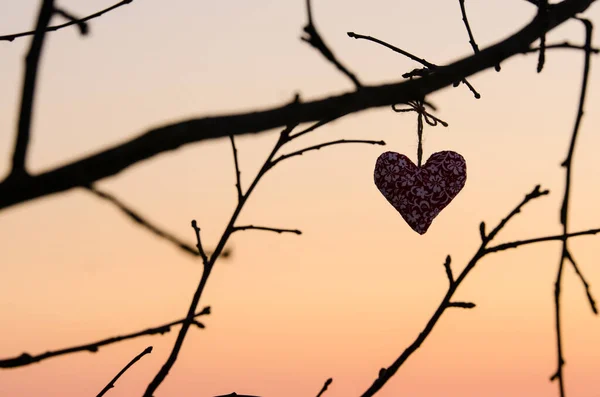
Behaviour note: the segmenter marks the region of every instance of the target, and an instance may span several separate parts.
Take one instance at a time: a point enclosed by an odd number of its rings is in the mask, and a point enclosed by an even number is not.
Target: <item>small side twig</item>
[[[583,285],[591,308],[594,314],[598,314],[596,303],[591,293],[590,287],[587,281],[580,270],[573,257],[571,253],[567,249],[566,255],[568,260],[572,265],[575,271]]]
[[[152,346],[149,346],[142,352],[135,357],[116,375],[101,391],[96,397],[101,397],[108,391],[113,388],[115,383],[125,372],[145,355],[152,353]]]
[[[197,242],[197,246],[196,244],[198,254],[200,255],[203,261],[203,264],[206,266],[209,260],[209,259],[203,247],[201,242],[200,231],[201,231],[197,224],[196,220],[192,220],[191,225],[195,232]]]
[[[113,337],[90,343],[53,351],[48,351],[44,353],[33,356],[25,352],[19,356],[7,359],[0,359],[0,368],[13,368],[20,367],[46,360],[51,358],[85,351],[95,353],[102,347],[108,345],[145,336],[154,335],[158,334],[162,335],[170,332],[172,327],[183,323],[186,319],[182,319],[140,331]],[[206,306],[199,312],[195,314],[195,319],[201,316],[209,315],[211,311],[210,306]]]
[[[80,34],[84,36],[88,34],[89,33],[89,29],[88,24],[84,21],[76,17],[65,10],[60,8],[55,7],[54,12],[56,14],[61,16],[69,21],[75,23],[78,28],[80,32]]]
[[[385,145],[385,141],[361,140],[350,140],[342,139],[334,141],[320,144],[319,144],[286,154],[280,156],[276,159],[271,161],[271,167],[280,162],[286,159],[296,156],[302,155],[307,152],[320,149],[324,147],[340,144],[347,143],[361,143],[377,145]]]
[[[157,226],[129,207],[113,195],[97,188],[93,185],[84,186],[84,188],[101,199],[105,200],[114,205],[125,215],[140,226],[146,229],[155,235],[172,243],[186,253],[194,256],[198,256],[198,251],[188,244],[183,242],[173,235],[161,229]]]
[[[278,228],[264,227],[252,225],[248,225],[244,226],[234,226],[232,232],[247,230],[258,230],[269,231],[279,233],[293,233],[299,235],[303,234],[300,230],[296,229],[282,229]]]
[[[306,0],[306,4],[308,21],[306,26],[303,29],[306,35],[301,37],[302,40],[308,43],[317,50],[330,62],[339,70],[351,80],[357,89],[361,89],[362,85],[356,76],[345,67],[336,57],[330,49],[325,43],[318,32],[314,24],[311,7],[311,0]]]
[[[330,378],[326,380],[323,386],[317,395],[317,397],[321,397],[321,396],[328,388],[331,383],[332,383],[333,380],[334,379]]]
[[[238,197],[238,201],[240,200],[243,194],[242,195],[241,180],[241,173],[239,167],[237,150],[236,147],[234,137],[233,135],[229,135],[232,147],[233,153],[234,161],[236,176],[236,186]]]
[[[474,303],[470,302],[464,302],[458,301],[456,302],[449,302],[447,305],[447,307],[455,307],[469,309],[474,308],[476,305]]]
[[[454,282],[454,278],[451,266],[451,256],[449,255],[448,254],[444,263],[444,267],[446,272],[447,278],[448,278],[450,287],[452,287],[455,281]]]
[[[374,37],[355,33],[356,32],[347,32],[348,36],[355,39],[362,39],[379,44],[393,51],[403,55],[421,64],[426,68],[422,69],[416,69],[410,72],[403,74],[402,77],[407,78],[411,78],[417,76],[425,76],[440,68],[439,66],[428,61],[422,58],[420,58],[406,51]],[[458,86],[461,82],[466,85],[478,100],[481,96],[469,82],[464,77],[456,82],[453,87]]]
[[[45,27],[45,33],[57,31],[64,28],[71,26],[76,25],[80,26],[81,23],[84,23],[92,19],[99,17],[108,12],[127,4],[131,3],[134,0],[124,0],[107,8],[85,17],[77,20],[71,19],[67,22],[63,24],[53,26]],[[35,34],[36,30],[32,30],[34,31],[30,31],[14,34],[4,35],[0,36],[0,41],[12,41],[17,38],[33,35]]]
[[[473,35],[466,13],[465,4],[465,0],[459,0],[460,8],[461,8],[462,18],[469,37],[469,42],[475,54],[477,54],[480,52],[477,44]]]

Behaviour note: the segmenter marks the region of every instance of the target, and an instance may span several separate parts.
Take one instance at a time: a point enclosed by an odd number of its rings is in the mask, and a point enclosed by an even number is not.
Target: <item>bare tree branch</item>
[[[237,226],[233,228],[233,232],[247,230],[257,230],[270,231],[278,233],[292,233],[300,235],[303,233],[299,230],[295,229],[284,229],[265,227],[258,226],[252,225],[247,225],[245,226]]]
[[[236,187],[238,198],[238,200],[240,200],[243,194],[242,194],[240,170],[239,167],[237,151],[235,144],[234,136],[230,134],[230,139],[232,147],[236,176]]]
[[[478,45],[477,45],[472,32],[470,26],[466,13],[465,4],[465,0],[459,0],[460,7],[461,9],[462,19],[463,21],[469,37],[469,42],[475,54],[477,54],[479,51]]]
[[[356,76],[351,72],[338,60],[330,49],[323,40],[315,27],[312,15],[311,0],[306,0],[307,15],[308,21],[303,30],[307,35],[300,38],[304,41],[308,43],[316,49],[330,62],[339,70],[351,80],[357,89],[361,88],[362,85]]]
[[[510,242],[497,245],[492,247],[486,248],[486,253],[493,253],[503,251],[509,249],[516,248],[525,245],[533,244],[541,242],[556,241],[562,241],[566,238],[569,238],[587,235],[594,235],[600,233],[600,229],[590,229],[588,230],[572,233],[548,236],[524,240]]]
[[[14,178],[27,176],[26,163],[26,159],[30,137],[32,117],[39,63],[45,38],[45,32],[54,11],[54,0],[43,0],[42,4],[39,11],[36,27],[29,51],[25,59],[25,75],[24,75],[19,117],[17,133],[13,155],[11,172],[10,177]]]
[[[178,320],[155,327],[132,333],[113,337],[90,343],[53,351],[49,351],[45,353],[33,356],[27,353],[24,353],[17,357],[6,359],[0,359],[0,368],[14,368],[28,365],[51,358],[74,353],[86,351],[94,353],[98,351],[101,347],[115,343],[140,337],[148,335],[164,334],[170,332],[172,327],[183,323],[185,319]],[[206,306],[200,312],[196,313],[194,318],[210,314],[210,307]]]
[[[0,183],[0,210],[39,197],[68,190],[75,187],[88,185],[98,180],[117,174],[130,166],[160,153],[179,148],[183,145],[208,139],[259,132],[291,124],[339,118],[344,115],[378,107],[415,100],[449,85],[461,79],[491,67],[506,59],[529,50],[529,46],[545,31],[541,20],[536,16],[531,22],[510,37],[471,56],[442,67],[425,77],[396,83],[361,88],[357,91],[303,103],[295,102],[278,108],[239,114],[194,119],[153,129],[139,137],[60,167],[26,178],[11,178]],[[587,9],[594,0],[565,0],[549,8],[548,15],[548,31]]]
[[[422,69],[416,69],[410,72],[403,74],[403,78],[411,78],[417,76],[426,76],[440,68],[438,65],[431,63],[408,52],[381,40],[373,37],[359,34],[352,32],[348,32],[347,35],[352,38],[359,39],[363,39],[369,41],[374,42],[392,50],[422,64],[426,68]],[[479,99],[480,95],[468,81],[464,78],[460,78],[453,83],[454,88],[462,82],[469,88],[477,99]]]
[[[341,144],[348,143],[361,143],[377,145],[385,145],[385,141],[360,140],[350,140],[342,139],[334,141],[320,144],[298,150],[294,152],[282,155],[276,159],[272,161],[271,166],[273,166],[283,160],[296,156],[302,155],[307,152],[320,149],[324,147]]]
[[[328,388],[331,383],[332,383],[333,380],[334,379],[330,378],[326,380],[323,386],[317,395],[317,397],[321,397],[321,396]]]
[[[66,11],[66,10],[55,7],[54,12],[55,14],[59,15],[73,23],[76,24],[79,29],[81,35],[87,35],[89,32],[89,28],[88,24],[84,21],[78,18]],[[46,32],[48,32],[48,29],[46,29]]]
[[[132,2],[134,0],[124,0],[112,6],[97,12],[81,19],[76,19],[68,17],[66,15],[62,15],[71,21],[63,24],[47,27],[45,28],[45,32],[51,32],[55,31],[74,25],[78,25],[81,32],[81,24],[85,23],[85,22],[98,17],[110,11]],[[0,41],[12,41],[16,38],[23,37],[35,34],[36,30],[25,32],[0,36]]]
[[[568,246],[568,212],[570,196],[572,169],[572,165],[576,141],[584,112],[584,107],[588,83],[591,54],[593,25],[589,20],[576,18],[582,22],[585,28],[585,56],[583,73],[580,96],[577,115],[566,159],[561,165],[565,168],[565,187],[562,205],[560,211],[560,222],[563,227],[562,251],[556,278],[554,292],[555,316],[555,323],[557,343],[557,367],[556,371],[550,378],[551,381],[557,380],[559,389],[560,397],[564,397],[565,393],[563,367],[565,363],[562,345],[562,338],[560,308],[560,303],[561,285],[563,277],[563,272],[565,261],[570,257]]]
[[[486,246],[493,238],[506,224],[512,217],[519,213],[522,207],[532,200],[548,193],[547,191],[540,191],[540,187],[538,184],[533,191],[526,195],[524,199],[495,227],[486,240],[482,241],[479,248],[455,281],[451,283],[444,298],[428,322],[423,330],[418,336],[388,368],[382,368],[379,372],[378,376],[370,387],[363,393],[361,397],[371,397],[381,389],[394,375],[404,363],[421,345],[426,339],[443,314],[448,308],[452,307],[473,308],[474,304],[467,302],[452,302],[451,300],[456,290],[469,273],[486,254]],[[445,265],[447,273],[449,267]],[[450,262],[447,256],[446,263]]]
[[[102,390],[96,397],[101,397],[113,387],[116,382],[125,372],[145,355],[152,353],[152,346],[149,346],[142,352],[135,357],[116,375]]]
[[[113,195],[110,194],[99,189],[92,185],[83,187],[98,197],[107,201],[114,205],[130,219],[155,235],[172,243],[186,253],[195,256],[199,255],[198,251],[191,246],[181,241],[173,235],[161,229],[146,219],[141,215],[126,205]]]

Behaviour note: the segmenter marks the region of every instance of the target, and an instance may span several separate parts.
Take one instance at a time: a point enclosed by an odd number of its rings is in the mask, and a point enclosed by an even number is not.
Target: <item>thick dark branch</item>
[[[39,13],[35,31],[28,54],[25,59],[25,75],[24,75],[19,118],[15,146],[13,154],[11,174],[12,177],[24,177],[27,173],[25,163],[30,139],[32,116],[34,105],[35,92],[39,63],[44,42],[45,36],[45,31],[51,19],[54,9],[54,0],[43,0]]]
[[[12,368],[24,366],[54,357],[80,352],[86,351],[94,353],[98,351],[100,347],[115,343],[148,335],[164,334],[170,332],[172,327],[183,323],[186,319],[181,319],[166,324],[129,334],[113,337],[88,344],[76,346],[54,351],[49,351],[45,353],[33,356],[27,353],[24,353],[17,357],[0,360],[0,368]],[[201,316],[210,314],[210,307],[208,306],[196,314],[195,318]]]
[[[334,141],[316,145],[299,150],[288,154],[282,155],[276,159],[272,161],[271,166],[273,166],[283,160],[296,156],[302,155],[307,152],[320,149],[324,147],[340,144],[347,143],[361,143],[377,145],[385,145],[385,141],[360,140],[350,140],[342,139]]]
[[[357,77],[343,65],[342,65],[322,39],[315,26],[313,21],[311,5],[311,0],[306,0],[307,13],[308,21],[303,30],[307,35],[300,38],[304,41],[308,43],[316,49],[330,62],[353,82],[357,89],[361,88],[362,86]]]
[[[321,396],[328,388],[331,383],[332,383],[333,380],[334,379],[330,378],[326,380],[323,386],[317,395],[317,397],[321,397]]]
[[[85,187],[85,188],[92,193],[116,206],[121,211],[130,219],[155,235],[172,243],[186,253],[194,256],[198,256],[198,251],[191,246],[181,241],[173,235],[167,232],[162,230],[157,226],[153,224],[138,213],[126,205],[113,195],[98,189],[92,185]]]
[[[239,226],[233,227],[232,233],[233,232],[247,230],[256,230],[269,231],[279,233],[293,233],[299,235],[303,234],[300,230],[294,229],[282,229],[278,228],[264,227],[252,225],[247,225],[245,226]]]
[[[59,30],[73,25],[77,25],[81,28],[81,24],[85,22],[98,17],[108,12],[124,5],[132,2],[134,0],[124,0],[112,6],[102,10],[78,20],[72,19],[68,22],[63,24],[47,27],[45,28],[45,32],[51,32]],[[16,38],[23,37],[36,34],[34,29],[33,31],[29,31],[20,33],[0,36],[0,41],[12,41]]]
[[[426,77],[378,86],[364,87],[357,91],[304,103],[295,102],[278,108],[241,114],[194,119],[154,129],[139,137],[66,165],[26,179],[6,180],[0,184],[0,209],[43,196],[67,190],[77,186],[88,185],[98,180],[117,174],[132,165],[161,153],[176,149],[183,145],[208,139],[259,132],[298,123],[337,118],[363,110],[416,100],[449,85],[460,79],[491,67],[508,58],[527,51],[532,43],[543,33],[543,25],[537,16],[534,20],[515,34],[499,43],[482,50],[477,54],[440,68]],[[548,31],[575,15],[586,10],[594,0],[566,0],[550,8],[548,15]]]
[[[145,350],[135,357],[116,375],[102,390],[96,397],[101,397],[112,388],[116,382],[125,372],[145,355],[152,353],[152,346],[148,346]]]

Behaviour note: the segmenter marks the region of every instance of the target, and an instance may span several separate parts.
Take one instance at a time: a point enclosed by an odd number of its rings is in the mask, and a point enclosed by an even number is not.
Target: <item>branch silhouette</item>
[[[173,347],[166,361],[147,387],[143,397],[151,397],[168,375],[177,359],[193,319],[193,315],[199,303],[210,275],[220,253],[232,234],[237,231],[248,229],[257,229],[280,232],[292,232],[300,235],[300,231],[288,229],[278,229],[252,226],[235,226],[236,222],[248,198],[252,193],[259,182],[266,174],[270,170],[284,159],[300,155],[308,151],[315,150],[327,146],[331,146],[344,143],[350,143],[386,144],[382,141],[378,142],[355,140],[339,140],[309,147],[275,158],[280,149],[286,144],[298,137],[290,134],[297,125],[296,123],[285,128],[280,134],[279,138],[246,191],[238,190],[238,202],[223,233],[220,238],[213,254],[205,259],[203,270],[200,281],[191,301],[186,319],[183,323]],[[196,220],[192,220],[192,225],[198,240],[198,246],[201,247],[199,230]],[[237,163],[237,152],[232,138],[234,163]],[[236,186],[239,186],[239,167],[236,165]]]
[[[17,133],[13,155],[11,172],[8,179],[22,179],[27,177],[26,163],[26,156],[30,139],[32,118],[39,62],[41,57],[45,36],[45,32],[54,11],[54,0],[43,0],[42,4],[39,11],[38,18],[34,35],[29,51],[25,59],[25,70],[21,100]]]
[[[0,183],[0,210],[36,198],[91,184],[101,179],[117,174],[132,165],[161,153],[179,148],[183,145],[204,140],[236,135],[255,133],[285,126],[291,123],[312,122],[339,118],[345,115],[379,107],[416,100],[478,72],[494,66],[515,55],[527,52],[531,44],[545,32],[553,29],[589,7],[593,0],[565,0],[548,8],[546,26],[538,16],[513,35],[498,43],[483,49],[479,53],[439,68],[434,72],[421,78],[396,83],[373,86],[365,86],[356,91],[307,102],[296,101],[276,108],[229,115],[192,119],[155,128],[133,139],[57,168],[26,178],[9,178]]]
[[[565,363],[562,342],[562,337],[560,309],[561,287],[563,276],[563,272],[565,261],[569,261],[574,267],[584,286],[589,301],[595,314],[597,314],[594,299],[592,298],[588,283],[583,276],[574,261],[568,247],[568,240],[569,236],[568,227],[568,214],[572,174],[572,166],[575,147],[584,111],[584,107],[588,83],[592,43],[592,32],[593,28],[592,24],[589,20],[577,18],[585,26],[585,54],[583,74],[578,109],[574,127],[567,155],[561,166],[565,168],[565,187],[563,199],[560,211],[560,222],[563,228],[562,250],[555,282],[554,294],[555,316],[555,322],[557,346],[557,368],[555,373],[550,377],[551,381],[557,380],[559,389],[560,397],[564,397],[565,393],[563,367]],[[545,1],[540,1],[541,5]]]
[[[516,214],[520,213],[522,207],[532,200],[548,194],[548,190],[541,191],[539,184],[503,219],[499,223],[488,236],[483,239],[480,246],[458,277],[455,280],[452,275],[451,264],[451,259],[448,255],[444,264],[449,281],[449,287],[442,301],[428,322],[423,330],[417,337],[412,344],[407,347],[404,351],[389,367],[381,369],[377,378],[373,383],[360,397],[371,397],[377,392],[390,380],[409,357],[417,350],[430,334],[437,323],[448,307],[473,308],[476,304],[469,302],[452,302],[451,300],[455,292],[462,282],[479,261],[489,253],[486,249],[487,246],[493,239]]]
[[[125,372],[145,355],[152,353],[152,346],[149,346],[143,351],[135,357],[116,375],[101,391],[96,397],[101,397],[113,387],[116,382]]]
[[[0,359],[0,368],[13,368],[20,367],[46,360],[50,358],[86,351],[96,353],[101,347],[112,344],[148,335],[164,334],[170,332],[172,327],[183,323],[186,319],[181,319],[175,321],[132,333],[119,336],[112,337],[95,342],[90,343],[53,351],[49,351],[45,353],[33,356],[25,352],[19,356],[7,359]],[[194,318],[210,314],[210,307],[206,306],[199,312],[195,314]]]
[[[75,25],[79,28],[81,33],[85,31],[87,32],[87,28],[82,28],[82,26],[87,26],[86,22],[95,18],[99,17],[108,12],[127,4],[129,4],[135,0],[125,0],[107,8],[85,17],[80,19],[74,18],[71,14],[67,13],[63,10],[59,10],[61,15],[69,20],[69,22],[63,24],[52,26],[45,26],[44,33],[54,32],[67,27]],[[17,38],[29,36],[35,34],[36,30],[30,31],[14,34],[4,35],[0,36],[0,41],[12,41]]]

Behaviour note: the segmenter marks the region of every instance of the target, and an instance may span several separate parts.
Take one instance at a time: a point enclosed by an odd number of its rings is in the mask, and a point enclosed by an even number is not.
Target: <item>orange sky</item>
[[[216,266],[200,305],[213,306],[204,330],[191,329],[180,358],[156,396],[211,396],[235,392],[265,396],[314,396],[328,377],[335,378],[326,397],[360,395],[420,332],[446,292],[447,282],[442,263],[451,254],[456,275],[477,248],[481,219],[492,227],[538,183],[552,193],[532,203],[497,237],[499,242],[560,233],[558,214],[565,176],[559,165],[564,158],[575,118],[583,55],[572,51],[551,51],[542,74],[536,74],[537,56],[519,56],[503,64],[501,74],[489,70],[469,79],[483,96],[477,101],[464,86],[446,89],[431,96],[448,128],[425,128],[424,157],[440,150],[454,150],[466,157],[468,173],[467,185],[422,237],[410,229],[373,185],[373,167],[380,152],[393,149],[416,160],[415,118],[382,109],[349,116],[309,135],[286,151],[340,138],[386,140],[388,147],[351,145],[328,148],[283,163],[265,177],[243,211],[240,223],[301,229],[302,236],[254,232],[239,233],[232,238],[233,258]],[[353,89],[349,81],[299,38],[305,22],[304,0],[215,2],[138,0],[90,23],[91,35],[81,39],[73,28],[50,34],[43,54],[28,164],[35,173],[136,136],[152,126],[181,119],[281,105],[298,92],[307,100]],[[28,352],[33,354],[143,329],[184,316],[200,274],[200,263],[131,223],[114,208],[81,190],[72,190],[0,212],[0,359]],[[461,286],[456,297],[477,303],[476,310],[449,310],[422,347],[378,396],[557,396],[557,387],[547,380],[555,368],[553,283],[560,253],[559,242],[527,247],[486,257]],[[457,1],[313,0],[317,27],[336,53],[367,85],[395,81],[418,64],[371,43],[347,38],[347,30],[378,37],[440,65],[471,53]],[[207,248],[215,245],[236,203],[235,178],[229,141],[224,139],[190,145],[140,164],[98,184],[192,245],[191,219],[198,219]],[[103,347],[97,354],[79,353],[16,369],[0,371],[0,397],[93,396],[133,357],[151,344],[155,349],[122,377],[108,396],[140,396],[171,349],[176,332]],[[568,267],[563,288],[566,386],[570,397],[598,397],[597,375],[600,371],[600,322],[591,312],[578,279]],[[599,68],[594,57],[584,120],[576,149],[570,226],[575,230],[600,227],[597,153],[600,99]],[[23,60],[29,39],[0,42],[0,131],[1,173],[6,175],[13,144]],[[509,35],[532,17],[535,9],[524,1],[467,1],[468,13],[480,48]],[[243,183],[246,187],[276,140],[275,132],[237,139]],[[32,28],[39,1],[24,0],[0,5],[0,35]],[[598,299],[600,294],[597,237],[584,237],[569,244]],[[80,16],[111,5],[115,0],[61,1],[59,5]],[[548,41],[582,43],[583,27],[571,21],[549,35]],[[598,5],[585,15],[600,22]]]

